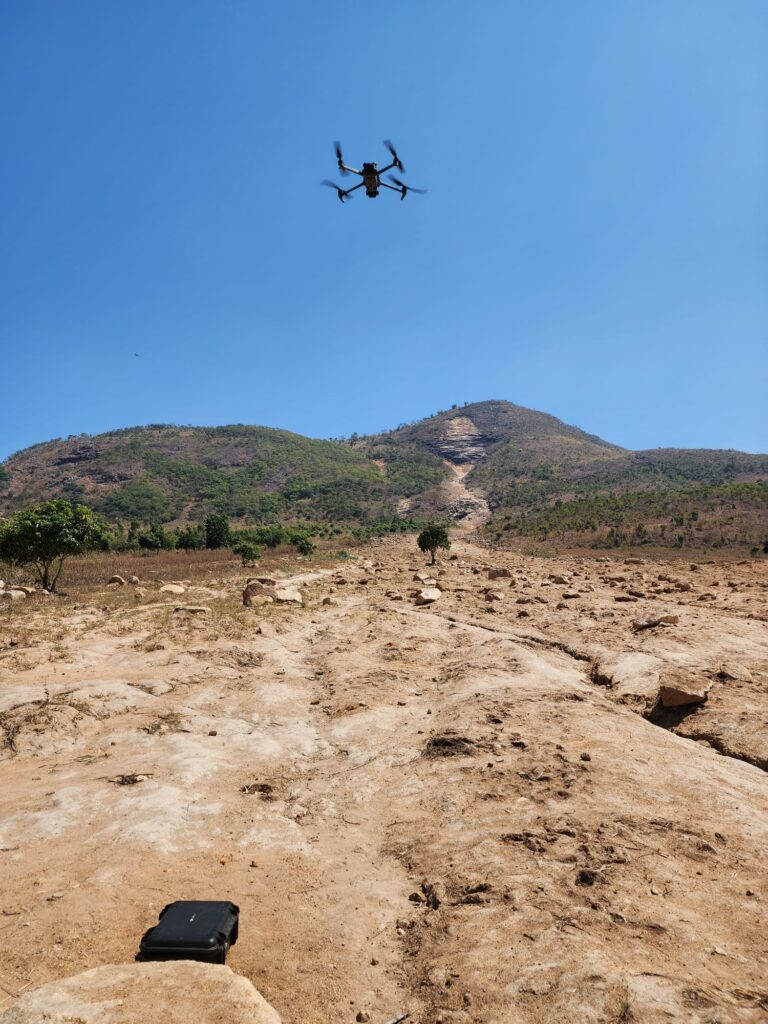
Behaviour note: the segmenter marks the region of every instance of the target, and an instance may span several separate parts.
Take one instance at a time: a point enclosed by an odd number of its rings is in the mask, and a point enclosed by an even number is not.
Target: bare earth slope
[[[111,596],[106,606],[14,604],[0,611],[0,854],[0,1010],[22,990],[90,968],[132,960],[141,935],[165,903],[178,898],[230,898],[242,907],[241,935],[227,962],[254,984],[288,1024],[369,1019],[376,1024],[406,1010],[421,1024],[662,1021],[759,1022],[768,1015],[768,790],[765,770],[768,710],[767,592],[759,565],[688,567],[497,556],[463,541],[453,547],[459,559],[440,563],[440,600],[421,608],[409,597],[420,562],[410,541],[391,540],[370,549],[369,560],[300,578],[305,605],[241,608],[233,582],[213,583],[204,597],[210,613],[174,613],[161,594]],[[653,708],[659,681],[672,670],[710,688],[707,703],[670,721]],[[633,632],[631,622],[675,614],[679,622]],[[488,581],[488,567],[508,568],[510,576]]]

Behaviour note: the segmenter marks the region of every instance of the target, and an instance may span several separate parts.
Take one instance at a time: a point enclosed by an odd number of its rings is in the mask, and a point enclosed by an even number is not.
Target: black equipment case
[[[166,906],[160,914],[158,924],[146,932],[141,941],[138,960],[196,960],[211,963],[224,963],[228,949],[238,940],[239,907],[228,901],[176,901]]]

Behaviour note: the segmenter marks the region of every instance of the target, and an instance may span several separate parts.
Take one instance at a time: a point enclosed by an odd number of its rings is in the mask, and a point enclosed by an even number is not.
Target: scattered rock
[[[415,601],[415,605],[425,605],[433,603],[441,597],[441,591],[434,587],[421,589],[416,596]]]
[[[718,678],[722,680],[731,680],[747,682],[754,682],[753,677],[751,672],[741,664],[737,662],[725,662],[721,664],[717,673]]]
[[[296,588],[284,588],[286,589],[277,590],[276,593],[275,600],[279,603],[290,603],[303,604],[303,597],[300,591]]]
[[[491,568],[488,573],[488,579],[493,580],[503,578],[511,578],[512,574],[510,570],[502,567],[503,568]]]
[[[179,584],[168,583],[160,587],[160,592],[180,596],[187,592],[184,587]]]
[[[161,1021],[165,1024],[195,1024],[215,1018],[231,1024],[280,1024],[280,1017],[248,980],[236,974],[227,966],[188,961],[141,963],[101,966],[71,977],[49,983],[24,994],[0,1016],[1,1024],[39,1024],[44,1021],[54,1024],[104,1024],[135,1024],[139,1021]]]
[[[13,588],[8,590],[3,590],[0,594],[1,598],[12,601],[24,600],[28,597],[25,591],[17,588]]]
[[[501,592],[493,590],[487,590],[485,594],[485,600],[489,602],[497,602],[503,600],[503,595]]]
[[[639,632],[648,629],[654,628],[660,625],[677,625],[679,622],[679,615],[663,615],[640,621],[636,621],[632,623],[632,628],[634,632]]]
[[[276,592],[274,588],[257,580],[249,580],[242,592],[243,605],[249,607],[254,603],[258,604],[273,603],[276,599]]]
[[[338,606],[339,602],[335,599],[329,596],[323,597],[322,604],[324,606]]]
[[[691,677],[688,673],[678,669],[669,669],[662,673],[658,695],[664,708],[673,708],[702,703],[707,701],[711,684]]]
[[[207,606],[191,606],[179,605],[174,607],[173,611],[176,613],[184,612],[192,614],[210,614],[211,608]]]
[[[123,587],[126,583],[126,579],[119,574],[115,574],[108,580],[107,585],[116,584]]]

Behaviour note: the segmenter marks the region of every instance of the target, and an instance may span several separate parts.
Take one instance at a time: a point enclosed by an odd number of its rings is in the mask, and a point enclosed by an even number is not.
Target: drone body
[[[391,141],[385,139],[384,144],[390,152],[393,158],[390,164],[380,170],[375,162],[363,163],[361,171],[344,164],[340,143],[335,143],[335,150],[339,169],[343,175],[350,173],[360,176],[363,180],[351,188],[345,189],[326,179],[321,184],[334,188],[337,192],[338,197],[342,203],[358,189],[364,187],[368,198],[378,197],[380,188],[385,188],[399,193],[402,201],[410,190],[422,194],[427,190],[412,188],[390,174],[390,180],[394,182],[397,188],[380,180],[382,175],[393,168],[403,172],[404,168]]]

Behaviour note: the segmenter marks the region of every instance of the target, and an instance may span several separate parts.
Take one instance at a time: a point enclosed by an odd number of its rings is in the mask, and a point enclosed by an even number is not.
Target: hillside
[[[768,534],[768,456],[729,451],[661,449],[631,452],[547,414],[498,400],[456,407],[386,433],[342,441],[315,440],[282,430],[256,426],[188,427],[153,425],[42,443],[16,454],[0,466],[0,514],[55,495],[90,504],[110,520],[173,521],[198,520],[214,508],[242,522],[300,519],[351,523],[370,522],[398,514],[438,515],[484,523],[494,539],[549,540],[554,536],[594,546],[650,542],[707,546],[762,545]]]
[[[421,459],[411,459],[406,451],[392,455],[384,469],[365,454],[344,443],[311,439],[282,430],[254,426],[184,427],[157,425],[116,431],[92,437],[86,435],[36,445],[11,457],[0,468],[0,505],[6,512],[46,497],[61,496],[89,504],[111,520],[171,521],[202,518],[211,508],[222,511],[232,518],[256,521],[290,518],[348,521],[359,521],[393,514],[397,500],[438,483],[445,471],[438,459],[425,454]]]

